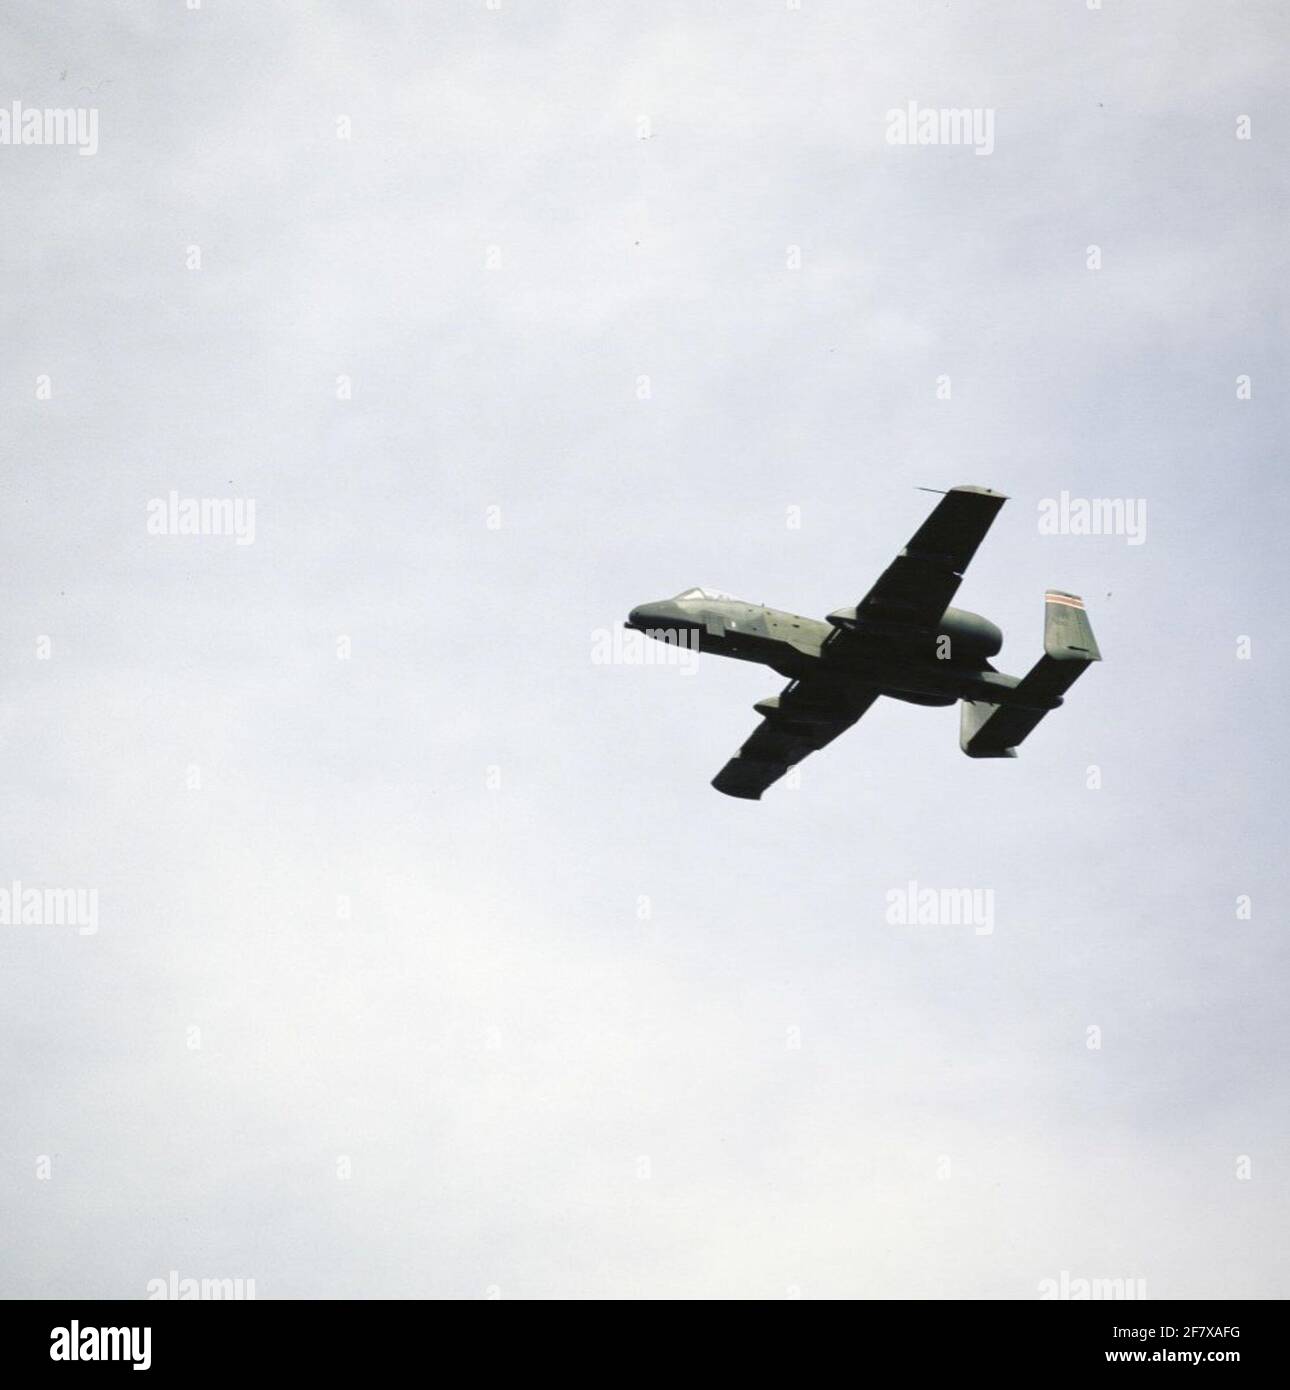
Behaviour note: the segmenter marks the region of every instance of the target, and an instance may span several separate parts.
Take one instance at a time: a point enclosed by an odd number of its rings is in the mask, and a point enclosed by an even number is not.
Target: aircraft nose
[[[629,613],[628,626],[644,629],[660,628],[675,625],[680,611],[669,601],[657,601],[636,606]]]

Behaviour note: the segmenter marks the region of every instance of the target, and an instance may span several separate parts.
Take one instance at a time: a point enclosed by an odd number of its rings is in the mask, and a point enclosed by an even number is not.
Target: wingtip
[[[962,493],[983,496],[996,499],[1001,503],[1009,500],[1007,496],[990,488],[978,485],[957,485],[949,490],[954,493]]]
[[[710,785],[716,790],[726,796],[736,799],[759,801],[762,795],[762,790],[741,789],[728,785],[722,785],[719,777],[713,779]]]

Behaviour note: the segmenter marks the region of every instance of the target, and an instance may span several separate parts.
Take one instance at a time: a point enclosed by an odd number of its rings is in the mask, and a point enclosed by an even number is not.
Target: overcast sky
[[[1038,1297],[1046,1278],[1141,1278],[1149,1296],[1288,1296],[1285,727],[1287,16],[1277,3],[800,2],[249,4],[3,6],[0,105],[96,110],[98,149],[0,144],[0,260],[5,308],[1,885],[97,889],[97,931],[49,923],[0,926],[0,1290],[11,1296],[141,1296],[154,1277],[253,1277],[258,1297]],[[882,702],[759,804],[725,799],[708,785],[783,681],[766,669],[703,657],[696,672],[592,659],[631,606],[701,584],[815,617],[860,599],[946,487],[967,482],[1010,496],[956,600],[1005,628],[1000,668],[1022,675],[1041,651],[1044,588],[1083,594],[1104,656],[1011,761],[975,762],[958,752],[958,711]],[[254,537],[148,534],[150,498],[253,499]],[[992,893],[992,927],[891,923],[887,895],[909,883]],[[1041,502],[1144,498],[1146,537],[1041,534]],[[889,110],[990,110],[994,147],[889,144]]]

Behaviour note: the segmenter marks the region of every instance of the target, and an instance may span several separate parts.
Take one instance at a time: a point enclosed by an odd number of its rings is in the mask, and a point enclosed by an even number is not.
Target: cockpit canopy
[[[706,588],[694,587],[681,592],[675,596],[675,601],[698,600],[727,601],[738,601],[734,595],[727,592]]]

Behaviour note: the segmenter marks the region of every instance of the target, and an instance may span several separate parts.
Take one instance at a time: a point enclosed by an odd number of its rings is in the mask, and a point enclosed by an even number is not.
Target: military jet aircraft
[[[1080,597],[1054,589],[1045,595],[1044,655],[1023,679],[999,672],[988,661],[1002,646],[1002,631],[981,615],[949,607],[969,563],[1006,498],[984,487],[960,486],[949,490],[906,546],[857,606],[835,610],[824,622],[748,603],[715,591],[692,587],[670,599],[634,607],[625,626],[660,640],[768,666],[790,680],[785,689],[754,704],[763,721],[711,783],[728,796],[756,800],[804,756],[825,746],[856,722],[881,695],[921,705],[948,706],[961,699],[960,746],[972,758],[1016,757],[1016,749],[1091,663],[1102,659]]]

